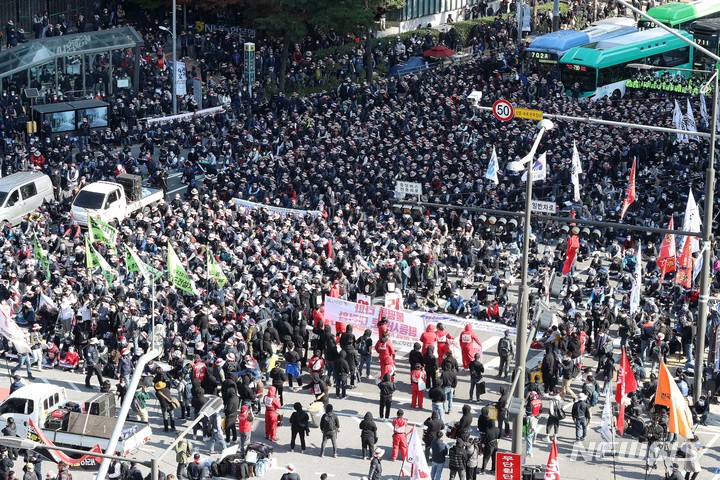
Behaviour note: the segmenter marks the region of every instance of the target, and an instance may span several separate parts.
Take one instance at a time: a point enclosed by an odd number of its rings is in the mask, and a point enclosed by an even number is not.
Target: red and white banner
[[[361,294],[357,294],[357,303],[360,304],[367,305],[371,305],[372,301],[370,296]]]
[[[385,294],[385,307],[390,309],[397,310],[403,310],[404,306],[403,305],[403,300],[401,292],[393,292]]]
[[[496,480],[514,480],[521,479],[521,456],[517,454],[500,452],[496,452]]]
[[[2,304],[0,307],[0,333],[12,343],[19,354],[22,354],[31,352],[31,348],[26,340],[23,332],[12,317],[12,313],[8,305]]]
[[[324,310],[325,318],[331,322],[339,322],[363,329],[372,329],[375,338],[377,338],[377,322],[384,317],[388,319],[388,331],[394,345],[398,342],[409,342],[414,343],[424,331],[424,321],[422,317],[414,314],[392,309],[370,305],[364,305],[326,296]]]

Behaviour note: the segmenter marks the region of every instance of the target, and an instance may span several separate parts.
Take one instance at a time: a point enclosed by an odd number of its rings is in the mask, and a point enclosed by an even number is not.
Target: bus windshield
[[[594,92],[596,89],[596,70],[591,67],[570,64],[562,65],[562,82],[566,89],[570,90],[577,82],[579,85],[580,92]]]

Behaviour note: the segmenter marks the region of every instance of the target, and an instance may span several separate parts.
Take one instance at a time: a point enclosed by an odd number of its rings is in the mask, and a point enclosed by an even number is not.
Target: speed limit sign
[[[515,113],[514,108],[510,102],[504,99],[500,99],[493,103],[493,114],[498,120],[503,121],[508,121],[513,119]]]

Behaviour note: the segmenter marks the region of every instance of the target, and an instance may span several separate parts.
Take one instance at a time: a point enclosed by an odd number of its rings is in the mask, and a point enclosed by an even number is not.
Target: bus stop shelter
[[[106,54],[109,60],[108,83],[109,93],[113,93],[114,88],[133,88],[136,92],[139,88],[140,50],[144,43],[142,36],[132,27],[123,27],[97,31],[79,33],[28,41],[17,46],[0,51],[0,90],[4,90],[12,81],[22,88],[40,87],[41,91],[49,87],[58,92],[66,93],[66,89],[61,89],[61,82],[65,79],[77,79],[73,84],[80,87],[80,77],[82,81],[81,88],[71,89],[81,97],[93,92],[87,90],[86,79],[87,73],[93,64],[93,57],[99,54]],[[133,69],[132,78],[118,79],[117,71],[118,65],[113,65],[113,54],[119,51],[125,56],[132,55]]]

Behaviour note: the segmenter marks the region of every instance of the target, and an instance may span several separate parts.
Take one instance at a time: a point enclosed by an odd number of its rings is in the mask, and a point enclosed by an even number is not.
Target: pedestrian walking
[[[546,428],[547,442],[551,442],[552,438],[557,436],[559,429],[560,421],[566,417],[566,414],[563,408],[564,402],[560,395],[560,389],[556,387],[552,395],[548,399],[548,418]]]
[[[139,386],[134,395],[131,403],[131,407],[137,416],[139,421],[145,423],[149,423],[149,416],[147,408],[147,402],[149,395],[146,390],[145,386]]]
[[[365,460],[369,460],[373,454],[378,439],[377,434],[377,426],[375,423],[371,412],[367,412],[359,425],[361,432],[361,445],[363,457]]]
[[[481,352],[482,350],[482,343],[472,329],[472,325],[468,323],[460,335],[459,341],[461,349],[463,368],[468,370],[470,362],[474,360],[476,354],[473,349],[473,344],[477,344]]]
[[[337,457],[337,435],[339,431],[340,425],[338,417],[333,411],[333,406],[329,404],[325,406],[325,414],[321,417],[320,424],[320,429],[322,434],[322,438],[319,457],[324,457],[326,441],[330,439],[333,449],[333,457]]]
[[[295,402],[293,406],[294,410],[290,417],[289,421],[291,428],[290,450],[294,452],[296,443],[296,439],[299,435],[300,441],[301,453],[306,453],[306,445],[305,438],[309,431],[309,415],[303,408],[301,402]]]
[[[437,413],[441,421],[445,424],[445,404],[446,396],[445,391],[440,384],[436,384],[429,390],[428,395],[431,401],[431,411]]]
[[[97,347],[98,342],[97,338],[93,337],[90,340],[85,352],[85,363],[86,371],[85,384],[86,388],[91,389],[90,381],[93,375],[97,377],[99,386],[101,386],[104,382],[102,374],[102,365],[100,362],[100,356]],[[30,372],[27,376],[31,377]]]
[[[584,393],[580,393],[572,406],[572,417],[575,425],[576,433],[576,441],[579,442],[584,441],[587,433],[587,428],[590,421],[590,411],[586,396]]]

